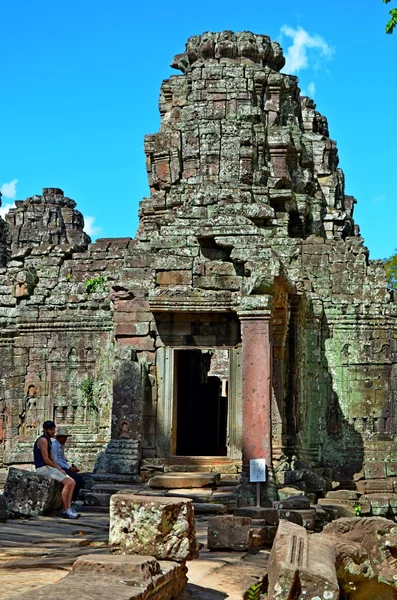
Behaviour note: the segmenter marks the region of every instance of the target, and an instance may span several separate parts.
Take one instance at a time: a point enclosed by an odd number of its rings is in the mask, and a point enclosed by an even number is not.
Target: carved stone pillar
[[[240,313],[242,341],[242,364],[243,430],[242,441],[243,471],[248,472],[250,459],[259,458],[265,458],[270,470],[272,466],[272,443],[271,420],[272,385],[272,352],[270,334],[270,311],[259,314],[257,310],[252,313]]]

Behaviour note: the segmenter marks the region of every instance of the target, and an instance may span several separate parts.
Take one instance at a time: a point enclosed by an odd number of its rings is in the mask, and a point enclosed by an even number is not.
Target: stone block
[[[99,506],[106,507],[110,506],[110,502],[111,494],[103,493],[97,493],[99,492],[92,493],[90,492],[85,494],[84,499],[84,504],[88,506]]]
[[[352,517],[357,516],[354,508],[348,504],[348,501],[336,500],[338,499],[319,498],[318,503],[322,508],[328,512],[332,509],[333,518]]]
[[[223,514],[227,512],[227,507],[223,504],[211,503],[197,502],[193,502],[193,506],[195,515],[206,515]]]
[[[397,475],[397,461],[393,461],[395,462],[390,462],[386,463],[386,473],[387,477],[396,477]]]
[[[293,470],[289,471],[277,471],[277,481],[282,485],[286,485],[293,484],[297,482],[302,481],[304,476],[304,470]]]
[[[373,515],[375,516],[386,517],[389,513],[390,509],[389,496],[388,494],[367,494],[361,498],[365,499],[365,500],[370,503]]]
[[[210,518],[208,526],[208,539],[207,543],[208,549],[230,549],[238,551],[247,551],[252,545],[252,520],[247,517],[239,517],[229,515],[225,516],[217,516]]]
[[[198,557],[198,545],[195,534],[194,513],[191,501],[184,498],[169,498],[158,496],[141,496],[125,494],[116,494],[111,497],[110,510],[109,551],[112,554],[143,554],[153,556],[158,559],[163,559],[181,561],[189,560]]]
[[[301,495],[303,496],[306,494],[303,490],[296,487],[288,486],[290,487],[283,487],[278,489],[277,492],[278,496],[280,500],[284,500],[292,496],[297,496]]]
[[[124,578],[142,582],[149,580],[153,577],[161,572],[159,563],[155,558],[150,556],[114,555],[105,555],[89,554],[78,557],[73,566],[73,572],[85,573],[88,577],[89,574],[105,574],[115,575]]]
[[[3,523],[7,521],[9,516],[8,508],[7,503],[6,497],[2,494],[0,496],[0,523]]]
[[[274,503],[274,506],[279,509],[287,509],[292,510],[298,509],[302,510],[303,509],[310,509],[310,501],[307,497],[303,495],[298,496],[292,496]]]
[[[356,487],[360,494],[375,493],[393,493],[393,478],[382,478],[384,479],[361,480],[356,482]]]
[[[351,500],[356,500],[361,496],[360,492],[353,490],[346,490],[340,489],[342,490],[335,490],[327,492],[325,495],[326,498],[337,499],[339,499],[344,500],[342,499]]]
[[[386,470],[386,463],[382,461],[369,461],[364,464],[363,470],[365,478],[370,480],[373,479],[382,479],[387,477]]]
[[[302,516],[299,511],[292,510],[286,509],[280,509],[282,510],[278,510],[278,515],[280,520],[286,520],[293,523],[298,525],[303,526],[303,521]]]
[[[397,516],[397,494],[392,494],[394,495],[389,496],[389,501],[390,511],[393,516]]]
[[[277,525],[279,521],[278,513],[276,508],[267,508],[251,506],[236,508],[234,512],[235,516],[243,517],[247,517],[253,519],[258,519],[263,520],[265,524],[270,525]]]
[[[170,285],[187,285],[191,284],[192,279],[192,275],[190,269],[189,271],[185,270],[186,271],[161,271],[157,272],[156,277],[156,283],[161,286]]]
[[[339,589],[334,562],[335,562],[335,551],[330,543],[308,535],[304,527],[285,521],[281,521],[274,541],[269,559],[268,570],[269,585],[268,592],[268,599],[273,600],[284,598],[327,598],[327,600],[339,600]]]
[[[37,588],[18,596],[23,600],[45,600],[49,597],[56,598],[68,598],[68,600],[108,600],[113,597],[119,600],[170,600],[179,596],[186,586],[187,581],[185,564],[180,564],[171,561],[159,562],[152,557],[142,556],[128,556],[87,555],[77,558],[71,572],[54,586],[53,584]]]
[[[4,496],[6,499],[9,512],[14,515],[20,515],[33,517],[45,514],[61,508],[61,484],[52,479],[48,479],[36,473],[12,467],[9,469],[4,491]]]
[[[185,488],[198,488],[217,485],[220,480],[220,475],[217,473],[166,473],[168,474],[156,475],[150,479],[148,483],[149,487],[158,488],[178,489]]]

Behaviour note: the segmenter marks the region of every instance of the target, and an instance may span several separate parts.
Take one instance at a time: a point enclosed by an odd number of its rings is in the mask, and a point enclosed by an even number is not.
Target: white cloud
[[[382,202],[387,199],[387,195],[383,193],[378,195],[374,198],[373,197],[373,202],[374,204],[378,204]]]
[[[334,50],[320,35],[316,34],[312,36],[305,30],[301,26],[296,29],[285,25],[281,29],[281,33],[292,39],[293,43],[287,49],[285,53],[286,63],[284,70],[289,73],[294,73],[309,67],[309,52],[310,58],[314,57],[317,62],[319,56],[329,58],[333,55]],[[309,50],[317,51],[313,54]]]
[[[13,179],[13,180],[7,183],[2,184],[0,188],[0,191],[3,196],[7,198],[15,199],[16,197],[16,186],[18,182],[18,179]]]
[[[11,208],[15,208],[15,203],[9,203],[11,202],[3,204],[0,208],[0,215],[4,220],[5,218],[5,216],[7,213]]]
[[[91,216],[87,216],[85,217],[84,218],[85,225],[84,227],[84,231],[91,237],[95,237],[102,231],[101,227],[94,224],[95,220],[95,217]]]
[[[310,82],[308,85],[308,92],[310,96],[314,96],[314,95],[316,91],[316,86],[314,82]]]

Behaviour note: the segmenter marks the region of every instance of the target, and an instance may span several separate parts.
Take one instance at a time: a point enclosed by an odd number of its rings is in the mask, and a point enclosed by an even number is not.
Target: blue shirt
[[[52,444],[52,457],[55,463],[63,469],[69,469],[70,467],[69,463],[66,460],[64,452],[64,445],[60,444],[60,442],[56,439]]]

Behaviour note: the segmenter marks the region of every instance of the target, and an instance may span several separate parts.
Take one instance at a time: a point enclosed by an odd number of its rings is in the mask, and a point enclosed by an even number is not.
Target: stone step
[[[223,514],[227,512],[227,508],[224,504],[210,503],[193,502],[194,512],[195,510],[195,515],[210,515],[208,516],[219,514]]]
[[[118,493],[132,493],[134,494],[141,490],[143,486],[140,484],[116,483],[98,483],[93,485],[90,491],[93,493],[103,493],[111,495]]]
[[[139,479],[136,475],[126,474],[104,473],[99,473],[95,472],[89,476],[89,480],[93,486],[98,483],[119,484],[134,484],[139,483]]]
[[[208,473],[198,472],[196,473],[167,473],[159,475],[156,475],[149,480],[148,485],[152,488],[166,488],[168,489],[191,488],[214,487],[220,482],[220,473]]]
[[[101,493],[96,493],[88,492],[84,498],[84,504],[91,507],[93,506],[110,507],[110,502],[111,494]]]

